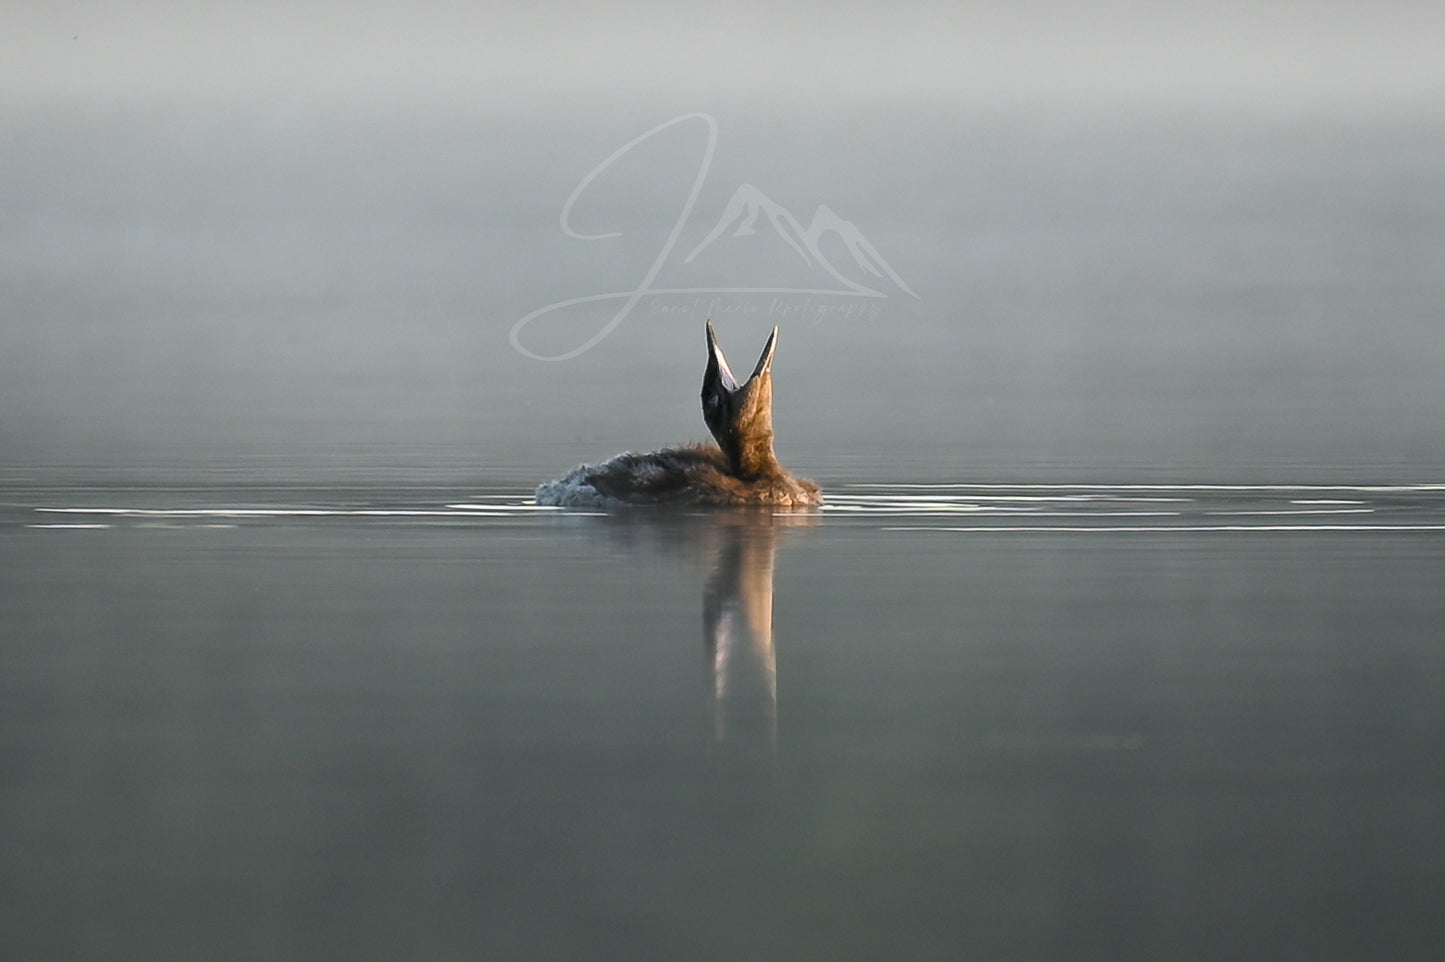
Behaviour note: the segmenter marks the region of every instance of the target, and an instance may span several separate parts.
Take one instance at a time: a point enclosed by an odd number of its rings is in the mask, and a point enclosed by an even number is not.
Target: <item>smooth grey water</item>
[[[5,895],[4,955],[14,958],[1029,958],[1430,958],[1439,944],[1445,715],[1445,498],[1439,488],[913,487],[842,487],[820,514],[584,514],[538,509],[516,490],[426,488],[34,489],[10,494],[0,524],[5,645],[0,650],[0,883]]]

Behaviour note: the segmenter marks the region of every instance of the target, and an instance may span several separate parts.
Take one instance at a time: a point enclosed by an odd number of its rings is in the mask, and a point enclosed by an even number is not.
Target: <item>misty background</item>
[[[783,326],[776,366],[778,451],[791,468],[826,481],[993,480],[1422,481],[1444,468],[1445,312],[1445,10],[1431,3],[1224,4],[1212,3],[786,5],[644,10],[628,4],[311,4],[11,5],[0,41],[0,481],[435,480],[532,484],[579,461],[701,436],[702,320],[713,315],[734,368],[749,367],[773,323]],[[726,234],[686,264],[744,184],[806,224],[821,204],[855,226],[915,295],[873,279],[881,296],[649,295],[596,347],[567,361],[542,362],[514,350],[508,337],[520,318],[553,302],[634,288],[653,265],[687,198],[708,143],[702,123],[671,126],[599,174],[571,211],[572,228],[607,240],[568,237],[558,218],[574,188],[625,143],[676,116],[698,112],[715,119],[718,141],[694,208],[653,288],[817,287],[820,275],[763,219],[754,235]],[[601,327],[619,306],[607,301],[551,313],[519,335],[539,353],[567,351]],[[835,235],[823,250],[864,279]]]

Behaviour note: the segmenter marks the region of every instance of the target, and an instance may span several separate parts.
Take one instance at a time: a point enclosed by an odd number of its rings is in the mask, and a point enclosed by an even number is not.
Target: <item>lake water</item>
[[[675,114],[616,106],[542,113],[86,110],[6,114],[0,146],[0,406],[0,957],[135,959],[1428,959],[1438,954],[1445,875],[1445,418],[1445,124],[1437,117],[1077,116],[880,110],[811,115],[716,108],[717,152],[691,218],[645,297],[594,347],[560,362],[615,315],[620,301],[582,302],[520,322],[547,305],[635,288],[666,241],[710,128],[697,117],[669,127],[600,175],[573,211],[572,236],[558,222],[569,193],[614,151]],[[698,437],[705,315],[744,371],[775,323],[778,454],[825,488],[826,507],[803,514],[554,511],[531,504],[533,485],[582,461]],[[868,274],[837,233],[810,247],[781,214],[707,239],[745,183],[805,224],[820,204],[853,222],[896,276]],[[819,251],[879,295],[747,293],[843,284],[817,272]]]
[[[843,485],[818,514],[588,514],[536,508],[521,491],[431,488],[57,489],[11,493],[0,526],[6,640],[0,655],[6,955],[17,958],[937,958],[1427,958],[1438,944],[1445,716],[1445,488],[1058,487]]]

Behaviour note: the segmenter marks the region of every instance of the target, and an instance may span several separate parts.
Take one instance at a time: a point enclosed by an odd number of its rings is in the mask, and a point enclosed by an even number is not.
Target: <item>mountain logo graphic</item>
[[[683,261],[689,263],[731,229],[731,237],[756,236],[758,219],[764,216],[779,237],[796,252],[806,265],[820,267],[851,292],[868,296],[884,296],[881,291],[856,281],[838,269],[820,248],[824,236],[833,235],[840,240],[858,268],[874,278],[886,278],[901,290],[914,298],[919,297],[887,262],[854,223],[841,217],[826,205],[819,205],[806,229],[792,213],[752,185],[744,183],[736,189],[715,226]]]
[[[753,295],[773,296],[771,311],[778,309],[779,298],[806,297],[810,306],[814,297],[886,298],[884,280],[911,297],[920,299],[853,222],[841,217],[826,205],[818,205],[806,227],[787,209],[750,184],[742,184],[733,193],[716,225],[682,262],[689,265],[723,237],[764,240],[756,235],[768,228],[796,254],[816,279],[819,270],[835,284],[667,287],[657,283],[671,265],[674,250],[687,229],[711,167],[718,140],[717,120],[706,113],[688,113],[667,120],[631,139],[590,170],[576,186],[562,207],[559,222],[564,235],[579,241],[608,242],[624,236],[621,231],[585,232],[573,228],[570,213],[592,184],[617,161],[665,131],[681,126],[704,130],[706,138],[689,194],[666,237],[642,277],[628,288],[565,298],[530,311],[513,324],[508,339],[519,354],[541,361],[566,361],[585,353],[607,338],[645,299],[691,297],[691,312],[699,308],[703,294],[714,298]],[[606,317],[589,336],[563,350],[543,351],[524,343],[524,334],[533,324],[563,312],[574,312],[590,328],[595,307],[606,304],[617,305],[601,312]],[[774,253],[757,246],[747,252],[748,256]],[[824,253],[824,244],[838,262]]]

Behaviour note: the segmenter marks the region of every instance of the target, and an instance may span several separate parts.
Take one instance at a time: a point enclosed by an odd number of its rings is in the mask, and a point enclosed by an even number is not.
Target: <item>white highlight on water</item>
[[[1348,532],[1445,532],[1445,484],[1338,485],[1098,484],[991,484],[969,483],[858,483],[832,486],[820,511],[832,524],[896,532],[925,531],[964,533],[1089,533]],[[195,505],[182,502],[173,507],[51,506],[33,509],[43,517],[27,528],[102,529],[125,523],[138,528],[229,529],[248,524],[321,521],[328,518],[427,523],[483,524],[553,517],[580,524],[599,511],[565,510],[521,494],[478,494],[468,500],[428,503],[415,492],[397,495],[397,503],[302,504]]]

